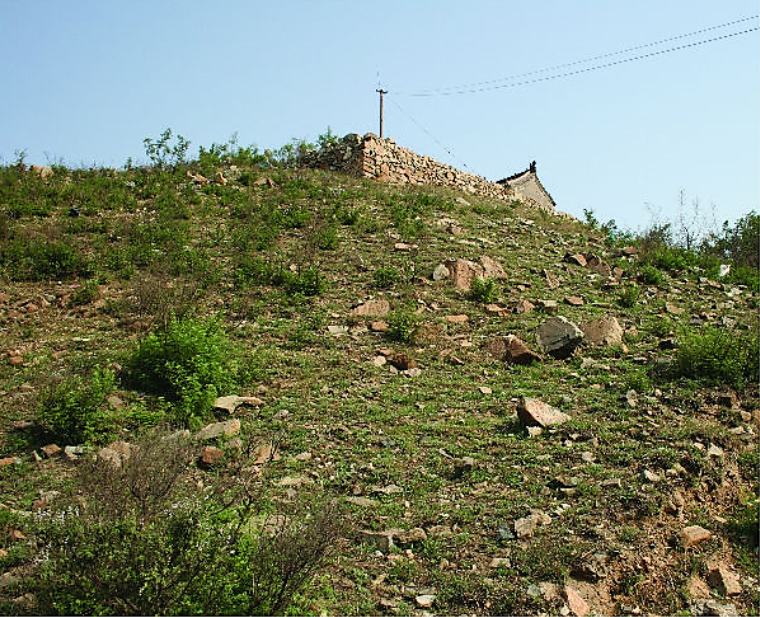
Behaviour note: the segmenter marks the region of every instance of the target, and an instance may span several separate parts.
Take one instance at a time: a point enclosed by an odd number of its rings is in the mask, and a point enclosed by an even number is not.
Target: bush
[[[712,383],[740,387],[747,383],[754,383],[758,381],[760,344],[756,325],[747,330],[713,327],[707,328],[700,334],[685,334],[680,340],[677,357],[677,371],[679,376],[706,380]]]
[[[663,273],[655,267],[650,265],[644,265],[640,270],[639,277],[642,282],[648,285],[658,285],[662,283],[664,279]]]
[[[391,312],[387,318],[388,324],[388,328],[385,334],[391,340],[406,343],[413,342],[419,328],[420,322],[420,317],[407,307],[400,307]]]
[[[494,302],[497,297],[498,289],[495,281],[489,278],[475,277],[472,281],[469,296],[474,301],[486,304]]]
[[[64,280],[79,277],[89,278],[93,273],[93,266],[76,248],[64,241],[39,238],[31,239],[19,238],[0,248],[0,261],[5,262],[10,278],[14,280],[23,281]]]
[[[192,318],[172,319],[142,339],[127,362],[128,381],[135,387],[156,395],[162,396],[176,405],[177,419],[187,426],[196,427],[211,411],[214,399],[224,390],[234,387],[235,378],[233,350],[225,334],[220,330],[219,321],[214,319],[200,321]]]
[[[399,283],[402,279],[401,273],[397,268],[391,267],[382,268],[382,267],[375,270],[373,274],[373,287],[380,289],[388,289]]]
[[[64,381],[48,389],[42,396],[39,417],[41,423],[51,430],[56,439],[66,444],[78,444],[90,442],[107,433],[110,428],[109,418],[105,410],[106,398],[115,390],[115,377],[113,372],[107,369],[96,369],[87,381],[77,376]]]
[[[619,305],[624,308],[633,308],[637,304],[642,290],[637,286],[628,286],[623,288],[619,294],[617,300]]]
[[[36,540],[47,558],[35,573],[32,586],[42,614],[112,614],[135,615],[158,614],[212,615],[225,614],[258,615],[279,614],[287,609],[297,591],[316,573],[338,538],[339,519],[331,506],[310,510],[306,505],[288,517],[258,518],[254,515],[262,500],[240,477],[220,477],[209,480],[205,491],[183,474],[192,451],[182,440],[153,436],[142,441],[120,468],[86,463],[80,467],[78,492],[84,495],[84,503],[75,501],[57,516],[43,518]]]

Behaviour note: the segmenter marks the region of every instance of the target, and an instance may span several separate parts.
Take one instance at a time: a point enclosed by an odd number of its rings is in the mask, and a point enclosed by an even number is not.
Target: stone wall
[[[512,187],[491,182],[482,177],[461,171],[451,166],[440,163],[429,157],[419,155],[410,150],[398,146],[393,139],[381,139],[372,133],[368,133],[363,137],[353,133],[325,148],[305,155],[300,162],[302,166],[343,172],[360,177],[374,178],[394,184],[436,185],[454,187],[470,193],[511,201],[518,199]]]

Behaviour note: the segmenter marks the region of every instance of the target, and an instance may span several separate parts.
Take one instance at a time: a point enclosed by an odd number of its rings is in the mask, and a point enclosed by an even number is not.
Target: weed
[[[113,372],[107,369],[96,369],[86,381],[80,377],[73,377],[49,388],[41,397],[39,416],[40,421],[51,430],[55,438],[66,444],[76,444],[87,443],[105,435],[112,428],[107,414],[104,410],[106,398],[115,388],[115,377]]]
[[[634,308],[638,302],[641,292],[641,287],[631,285],[623,288],[617,296],[617,303],[623,308]]]
[[[399,342],[408,343],[413,342],[419,329],[421,319],[409,307],[398,307],[387,316],[388,328],[385,335],[391,340]]]
[[[651,265],[644,265],[640,268],[639,277],[642,282],[648,285],[659,285],[663,282],[664,278],[662,271]]]
[[[149,158],[153,166],[162,169],[169,167],[174,167],[186,163],[186,157],[190,142],[180,135],[177,135],[175,143],[171,144],[173,135],[171,128],[167,128],[157,139],[145,138],[143,142],[146,154]]]
[[[398,284],[402,279],[402,274],[396,267],[382,267],[376,269],[373,273],[373,286],[378,289],[389,289]]]
[[[710,327],[697,334],[688,332],[681,336],[677,357],[677,376],[706,380],[713,383],[739,387],[747,383],[757,382],[759,369],[758,358],[760,351],[756,327],[747,330]]]
[[[490,278],[475,277],[472,281],[469,296],[474,301],[484,304],[492,303],[497,299],[498,293],[498,288],[495,281]]]

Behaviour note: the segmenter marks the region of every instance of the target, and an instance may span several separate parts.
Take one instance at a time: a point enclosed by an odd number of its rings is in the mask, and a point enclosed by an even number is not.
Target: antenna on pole
[[[383,97],[388,91],[381,89],[383,88],[379,88],[375,91],[378,92],[380,96],[380,103],[379,126],[379,136],[382,140],[383,136],[383,132],[384,110],[384,101]]]

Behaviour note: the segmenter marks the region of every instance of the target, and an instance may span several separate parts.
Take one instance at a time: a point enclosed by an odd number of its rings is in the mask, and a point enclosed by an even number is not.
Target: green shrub
[[[498,293],[498,288],[495,281],[489,278],[475,277],[472,281],[469,296],[474,301],[485,304],[494,302],[496,300]]]
[[[622,289],[617,298],[617,301],[620,306],[624,308],[633,308],[638,302],[641,292],[640,286],[627,286]]]
[[[106,408],[106,398],[115,390],[115,377],[113,372],[107,369],[96,369],[87,380],[77,376],[66,380],[48,389],[42,396],[39,419],[54,435],[56,439],[66,444],[78,444],[90,442],[108,433],[111,427]]]
[[[5,263],[9,277],[14,280],[23,281],[65,280],[77,277],[89,278],[93,274],[94,270],[92,263],[86,258],[73,246],[67,242],[60,240],[16,238],[11,242],[0,248],[0,258]]]
[[[679,376],[705,380],[712,383],[740,387],[747,383],[753,383],[758,381],[760,344],[758,340],[758,330],[755,326],[749,329],[709,327],[699,334],[685,333],[680,339],[677,356],[677,371]]]
[[[405,343],[409,343],[413,342],[418,331],[420,323],[420,317],[407,307],[400,307],[389,313],[387,318],[388,328],[385,334],[391,340]]]
[[[664,279],[662,271],[651,265],[644,265],[640,270],[639,277],[642,282],[648,285],[658,285],[662,283]]]
[[[47,557],[34,572],[30,587],[38,602],[41,614],[145,615],[150,614],[208,615],[229,614],[254,615],[280,614],[288,608],[297,593],[319,569],[338,538],[340,522],[333,507],[309,508],[307,503],[287,517],[257,518],[256,509],[264,505],[258,496],[227,477],[209,478],[210,490],[205,490],[184,477],[187,461],[193,455],[187,444],[177,439],[153,437],[136,442],[138,447],[120,468],[87,463],[81,466],[77,490],[84,497],[86,508],[75,501],[55,516],[42,518],[36,540]]]
[[[310,266],[294,273],[288,270],[283,271],[283,281],[282,285],[289,294],[293,295],[298,294],[302,294],[306,296],[317,296],[323,294],[327,287],[327,281],[316,266]]]
[[[373,273],[373,287],[380,289],[388,289],[399,283],[402,279],[401,273],[397,268],[391,267],[382,267],[376,269]]]
[[[176,405],[177,419],[185,425],[195,427],[209,415],[214,400],[222,391],[232,388],[235,383],[235,360],[232,348],[217,319],[202,321],[191,318],[170,318],[167,323],[144,337],[138,344],[127,363],[128,380],[134,387],[165,398]]]

